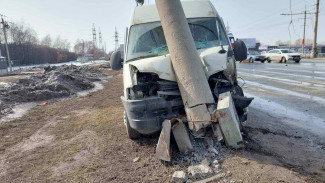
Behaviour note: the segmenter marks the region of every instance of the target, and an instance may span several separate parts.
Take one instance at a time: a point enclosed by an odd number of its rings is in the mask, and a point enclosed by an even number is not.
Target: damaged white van
[[[142,134],[150,134],[161,130],[162,126],[162,122],[166,119],[174,118],[185,114],[183,103],[172,66],[168,49],[158,13],[157,9],[155,5],[149,5],[147,6],[137,6],[134,10],[129,27],[126,32],[125,49],[124,59],[122,59],[119,51],[113,53],[111,57],[111,66],[113,70],[123,69],[124,96],[121,97],[125,110],[124,120],[129,138],[133,139],[137,138]],[[238,86],[235,60],[245,60],[247,56],[247,50],[245,44],[240,41],[235,41],[234,52],[232,48],[226,33],[224,23],[210,1],[201,0],[199,1],[191,1],[181,2],[198,52],[208,81],[215,98],[217,100],[220,93],[231,91],[234,99],[237,112],[241,121],[246,121],[246,109],[252,99],[245,98],[242,89]]]

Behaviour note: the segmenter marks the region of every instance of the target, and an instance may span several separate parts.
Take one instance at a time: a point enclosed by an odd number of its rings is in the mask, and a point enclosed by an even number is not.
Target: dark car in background
[[[261,53],[254,49],[248,49],[247,60],[251,63],[253,63],[255,61],[261,61],[263,64],[266,60],[266,57],[261,54]]]

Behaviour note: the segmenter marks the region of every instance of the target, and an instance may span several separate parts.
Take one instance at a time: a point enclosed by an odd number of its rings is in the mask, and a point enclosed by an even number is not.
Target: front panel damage
[[[131,127],[134,129],[143,134],[152,134],[162,129],[163,123],[166,119],[176,119],[189,113],[185,111],[184,106],[177,82],[160,79],[158,73],[140,72],[136,67],[131,65],[130,69],[133,87],[127,89],[127,99],[121,96]],[[237,85],[237,81],[230,79],[229,75],[224,70],[211,76],[208,81],[212,93],[215,101],[220,101],[216,104],[215,108],[218,108],[218,103],[222,100],[221,96],[227,93],[231,98],[229,106],[233,103],[238,122],[243,122],[247,120],[247,108],[254,98],[249,98],[245,97],[241,87]],[[212,105],[209,113],[213,114],[211,120],[192,120],[186,121],[186,125],[195,137],[203,137],[211,135],[212,136],[219,141],[226,140],[222,131],[222,127],[219,123],[221,118],[214,110]],[[199,105],[194,107],[201,107]],[[242,126],[239,123],[238,126]]]

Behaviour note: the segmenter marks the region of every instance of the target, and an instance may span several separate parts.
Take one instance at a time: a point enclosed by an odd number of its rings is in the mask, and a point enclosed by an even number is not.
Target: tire
[[[240,40],[238,40],[234,42],[234,54],[236,61],[240,61],[248,59],[247,58],[247,48],[244,42]]]
[[[295,63],[300,63],[300,60],[296,60]]]
[[[115,51],[117,52],[113,52],[110,58],[110,65],[113,71],[114,70],[120,70],[122,67],[121,63],[122,64],[121,52],[119,51]]]
[[[252,63],[254,62],[252,58],[249,58],[249,62]]]
[[[269,63],[271,63],[272,59],[271,61],[270,57],[267,57],[268,64]]]
[[[132,126],[130,126],[128,118],[125,111],[124,112],[124,122],[125,124],[128,137],[128,138],[133,139],[137,139],[139,138],[141,134],[135,130],[130,127]]]
[[[261,63],[265,63],[265,60],[262,60]]]
[[[287,61],[285,57],[282,57],[280,62],[282,63],[286,63]]]

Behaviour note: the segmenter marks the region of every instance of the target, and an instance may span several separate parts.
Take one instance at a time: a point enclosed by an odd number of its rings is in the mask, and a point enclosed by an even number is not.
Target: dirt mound
[[[21,79],[16,83],[10,85],[4,88],[0,88],[0,117],[11,112],[10,108],[15,104],[26,102],[31,102],[47,100],[55,98],[67,97],[75,94],[80,91],[94,88],[94,82],[99,81],[107,75],[89,66],[80,66],[80,67],[73,65],[58,66],[60,67],[52,66],[54,67],[49,66],[44,68],[44,73],[40,76],[31,76],[25,79]]]

